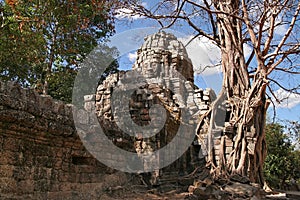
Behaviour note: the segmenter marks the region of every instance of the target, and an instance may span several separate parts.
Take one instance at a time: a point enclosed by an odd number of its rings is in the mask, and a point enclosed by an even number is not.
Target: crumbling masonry
[[[184,46],[171,34],[160,32],[146,38],[145,42],[138,52],[138,57],[131,71],[127,72],[121,72],[108,76],[98,88],[96,94],[92,94],[85,97],[84,109],[76,109],[71,105],[66,105],[47,96],[40,96],[33,90],[21,88],[18,84],[0,82],[0,199],[101,199],[102,195],[110,188],[128,183],[132,174],[122,173],[105,166],[94,158],[85,148],[73,123],[72,109],[82,122],[92,128],[96,122],[90,119],[96,107],[97,117],[107,137],[118,147],[137,154],[150,153],[167,145],[176,135],[181,122],[182,110],[187,108],[196,116],[191,123],[197,124],[199,117],[203,117],[210,108],[210,103],[217,97],[211,89],[202,90],[196,87],[193,82],[193,68]],[[163,181],[170,177],[177,178],[189,173],[206,162],[204,160],[206,153],[208,118],[197,133],[192,132],[195,136],[195,140],[183,155],[171,164],[151,174],[143,174],[144,185],[163,185]],[[166,111],[166,120],[162,127],[154,125],[153,131],[158,128],[158,133],[146,139],[137,132],[132,136],[126,134],[131,130],[122,131],[121,127],[123,121],[120,117],[129,113],[130,117],[136,125],[143,127],[162,117],[161,113],[149,113],[155,104],[161,105]],[[114,91],[125,86],[133,88],[129,103],[125,106],[117,106],[112,101]],[[146,78],[147,84],[136,86],[131,77],[138,78],[137,73]],[[220,127],[215,129],[215,150],[218,150],[218,136],[224,130]],[[232,148],[232,141],[229,137],[228,144],[228,149]],[[188,185],[193,183],[180,181],[180,184]],[[107,159],[115,159],[110,154]],[[144,167],[147,168],[147,162]]]
[[[122,71],[118,73],[108,76],[98,88],[94,99],[90,97],[86,103],[86,109],[96,101],[96,113],[104,131],[109,138],[119,147],[131,151],[139,153],[152,152],[161,148],[172,141],[177,133],[181,120],[181,109],[186,108],[195,113],[194,124],[197,124],[200,115],[206,114],[210,107],[210,103],[216,99],[214,91],[210,89],[198,89],[194,84],[194,73],[192,63],[188,56],[184,46],[173,34],[162,32],[146,37],[144,43],[137,52],[137,59],[131,71],[126,72]],[[194,142],[182,157],[177,160],[172,164],[155,173],[154,180],[150,180],[151,184],[157,184],[159,177],[168,173],[183,175],[191,172],[197,167],[203,165],[203,158],[207,153],[207,149],[203,148],[207,142],[207,138],[206,134],[208,126],[204,124],[201,130],[199,137],[196,137]],[[117,116],[125,116],[128,111],[132,120],[138,125],[142,127],[148,125],[151,121],[149,113],[149,109],[156,104],[162,105],[167,112],[167,119],[163,127],[155,136],[145,139],[137,133],[135,137],[131,137],[119,127],[124,122]],[[112,98],[113,94],[117,89],[123,87],[131,88],[133,92],[129,104],[129,110],[126,110],[127,104],[120,106],[116,106],[112,109],[113,102],[119,100]],[[143,86],[136,86],[136,74],[141,74],[147,81]],[[156,113],[156,115],[152,116],[152,120],[160,117],[161,113]],[[187,89],[186,85],[191,85],[192,91]],[[204,143],[201,150],[199,145]],[[183,77],[178,76],[178,71],[181,76]]]

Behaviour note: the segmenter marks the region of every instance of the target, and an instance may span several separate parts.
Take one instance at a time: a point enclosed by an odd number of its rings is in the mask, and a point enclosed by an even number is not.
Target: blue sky
[[[136,50],[140,47],[143,42],[143,38],[147,35],[152,34],[159,30],[159,24],[152,20],[144,19],[136,15],[131,16],[122,14],[117,15],[118,20],[116,22],[116,34],[112,39],[111,46],[117,46],[121,52],[120,63],[120,69],[129,70],[136,59]],[[186,47],[189,55],[193,63],[195,74],[195,83],[198,87],[207,88],[212,88],[216,91],[219,91],[221,87],[222,79],[220,67],[216,67],[202,72],[202,69],[206,66],[215,65],[220,62],[220,51],[208,40],[202,38],[195,40]],[[298,95],[290,94],[278,88],[276,88],[274,93],[282,99],[286,99],[280,104],[276,104],[276,117],[283,120],[293,120],[298,121],[300,118],[300,96]],[[174,33],[185,45],[194,34],[192,29],[187,26],[182,26],[176,25],[167,31]],[[149,8],[153,6],[158,0],[152,1],[143,1],[143,5]],[[273,118],[274,110],[272,104],[269,108],[269,118]],[[281,27],[276,30],[278,35],[282,34],[286,29],[285,27]],[[251,53],[251,48],[247,46],[244,47],[246,55]],[[290,79],[289,77],[281,76],[281,77],[285,83],[285,79]],[[296,82],[300,81],[299,77],[293,77]],[[130,13],[129,9],[124,11]]]

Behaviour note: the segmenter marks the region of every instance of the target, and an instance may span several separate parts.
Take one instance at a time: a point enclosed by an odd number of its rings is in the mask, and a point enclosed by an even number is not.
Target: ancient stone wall
[[[179,125],[183,123],[182,118],[182,114],[183,110],[190,111],[196,115],[192,123],[197,124],[199,117],[204,114],[209,110],[211,102],[215,100],[216,96],[213,90],[209,89],[198,89],[194,84],[194,75],[192,63],[188,56],[184,45],[173,35],[163,31],[146,37],[144,43],[137,52],[137,59],[133,66],[131,71],[124,72],[124,71],[108,76],[98,88],[95,96],[96,108],[98,119],[104,131],[107,135],[113,141],[115,145],[127,150],[138,153],[153,152],[163,147],[172,141],[178,132]],[[204,159],[205,152],[201,152],[199,157],[200,141],[198,144],[196,139],[195,143],[178,159],[170,165],[155,174],[159,177],[167,173],[175,173],[182,175],[192,172],[195,168],[200,167],[199,163]],[[162,128],[152,127],[151,131],[157,133],[155,136],[144,139],[136,128],[133,132],[137,135],[130,137],[128,135],[133,128],[134,124],[127,123],[128,118],[142,128],[150,124],[152,120],[158,120],[158,123],[164,123]],[[167,117],[165,122],[161,121],[162,112],[156,113],[150,117],[150,108],[155,105],[161,105],[166,112]],[[94,101],[86,102],[86,108],[89,108]],[[129,99],[125,100],[126,93],[132,94]],[[119,127],[125,124],[129,128],[125,130]],[[114,102],[123,102],[123,104],[114,104]],[[194,134],[196,129],[190,130]],[[118,92],[123,89],[125,93]],[[119,94],[114,96],[114,92]]]
[[[75,109],[77,120],[86,130],[83,136],[75,130],[72,113],[73,105],[66,105],[47,96],[41,96],[29,89],[23,89],[17,84],[10,82],[6,83],[0,82],[0,199],[101,199],[102,194],[109,188],[127,183],[129,174],[122,173],[107,167],[98,161],[85,149],[79,136],[83,139],[91,137],[91,132],[97,132],[97,125],[101,124],[102,128],[110,142],[101,147],[101,156],[107,160],[111,160],[120,165],[125,166],[128,161],[121,156],[117,157],[111,153],[102,150],[109,149],[112,144],[125,150],[139,154],[156,151],[171,142],[178,132],[178,128],[182,122],[182,110],[197,112],[191,122],[196,124],[199,118],[210,110],[210,104],[216,97],[213,91],[209,89],[203,90],[196,87],[193,82],[193,67],[184,47],[172,34],[161,32],[148,37],[143,45],[138,51],[138,57],[131,72],[121,72],[108,76],[97,89],[96,94],[86,95],[83,109]],[[175,179],[192,171],[200,166],[206,154],[204,146],[206,138],[206,129],[204,125],[199,133],[198,141],[195,135],[195,141],[181,157],[168,166],[150,175],[146,173],[141,176],[143,180],[136,184],[157,185],[162,185],[163,180],[171,180],[168,174]],[[154,136],[144,139],[137,130],[133,136],[128,135],[131,129],[124,131],[119,128],[123,122],[122,117],[127,116],[138,126],[142,127],[153,123],[153,132],[159,131]],[[127,88],[126,93],[132,92],[128,102],[124,105],[113,104],[124,100],[122,95],[112,98],[119,88]],[[166,122],[160,127],[162,112],[150,113],[153,105],[161,105],[166,112]],[[134,80],[141,78],[136,73],[147,79],[145,84],[138,85]],[[182,179],[176,183],[185,184]],[[191,134],[195,134],[195,130],[189,130]],[[92,118],[97,114],[97,119]],[[179,141],[177,146],[181,145]]]
[[[17,199],[21,200],[26,199],[89,199],[101,199],[101,196],[106,189],[114,185],[122,185],[126,179],[126,175],[123,173],[113,174],[116,172],[105,166],[92,157],[85,149],[76,133],[73,123],[72,116],[72,105],[66,105],[47,96],[40,96],[32,90],[27,89],[23,89],[18,85],[11,82],[6,83],[0,82],[0,199]]]

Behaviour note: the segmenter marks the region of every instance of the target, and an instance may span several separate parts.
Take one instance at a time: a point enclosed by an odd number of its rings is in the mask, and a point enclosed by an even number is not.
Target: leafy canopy
[[[45,83],[55,85],[49,86],[49,94],[58,92],[50,90],[56,88],[55,84],[65,83],[64,88],[70,88],[79,65],[79,64],[86,56],[99,42],[103,41],[109,36],[114,33],[113,18],[111,11],[112,2],[101,0],[89,0],[85,1],[71,0],[51,0],[47,1],[35,0],[8,0],[0,2],[0,78],[4,80],[13,80],[27,86],[43,87]]]
[[[270,186],[276,188],[284,189],[285,185],[292,179],[296,180],[300,178],[300,150],[295,150],[290,138],[289,135],[284,132],[284,127],[277,123],[273,124],[267,124],[266,129],[266,139],[268,147],[268,153],[267,157],[265,161],[265,173],[266,179]]]

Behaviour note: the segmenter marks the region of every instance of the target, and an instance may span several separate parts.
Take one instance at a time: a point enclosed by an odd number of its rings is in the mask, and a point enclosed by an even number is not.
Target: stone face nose
[[[139,71],[148,78],[152,78],[174,77],[174,70],[178,71],[185,79],[191,82],[194,82],[194,73],[192,64],[191,60],[188,56],[187,52],[184,46],[173,34],[162,31],[157,33],[149,36],[145,38],[145,42],[140,48],[137,53],[137,59],[133,67],[133,70],[137,70]]]

